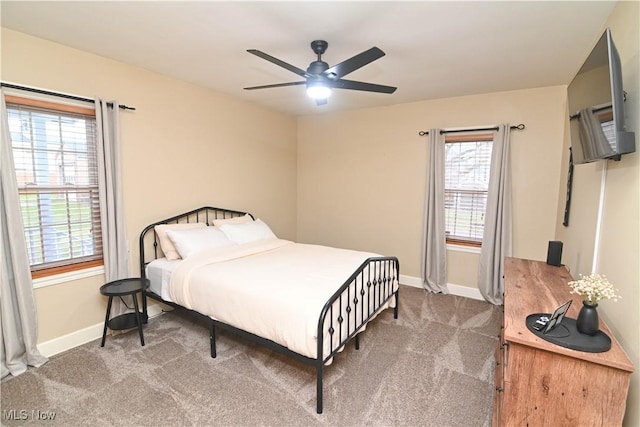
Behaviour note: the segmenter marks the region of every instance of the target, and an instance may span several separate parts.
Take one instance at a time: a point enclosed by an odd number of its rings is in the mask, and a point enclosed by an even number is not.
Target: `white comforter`
[[[319,315],[325,303],[361,264],[366,258],[380,256],[376,254],[315,245],[301,244],[279,239],[270,239],[228,248],[209,250],[195,254],[181,262],[171,275],[170,288],[171,299],[178,304],[228,324],[276,342],[302,355],[315,359],[317,352],[317,343],[316,339]],[[323,353],[328,356],[328,343]]]

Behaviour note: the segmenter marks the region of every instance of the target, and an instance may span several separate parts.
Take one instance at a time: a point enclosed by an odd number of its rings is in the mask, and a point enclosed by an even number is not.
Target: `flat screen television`
[[[610,29],[607,28],[568,87],[568,105],[571,141],[573,164],[580,164],[605,159],[620,160],[622,154],[635,152],[635,134],[626,130],[624,122],[624,103],[626,94],[623,90],[621,63],[619,55],[612,39]]]

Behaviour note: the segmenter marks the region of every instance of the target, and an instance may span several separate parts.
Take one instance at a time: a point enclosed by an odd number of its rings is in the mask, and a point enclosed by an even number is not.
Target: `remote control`
[[[545,328],[547,322],[544,321],[540,319],[538,319],[532,326],[535,330],[539,331]]]

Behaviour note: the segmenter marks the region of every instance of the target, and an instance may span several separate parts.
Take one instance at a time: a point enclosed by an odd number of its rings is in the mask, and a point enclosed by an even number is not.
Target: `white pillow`
[[[247,243],[260,240],[271,239],[277,238],[268,225],[258,218],[257,220],[240,224],[224,224],[218,227],[232,241],[238,244]]]
[[[207,226],[206,223],[195,223],[165,224],[157,225],[154,228],[158,237],[161,249],[165,256],[169,260],[175,260],[180,259],[180,256],[172,242],[166,234],[168,230],[184,230],[198,228],[203,228]]]
[[[215,226],[219,226],[225,224],[240,224],[242,223],[253,222],[253,218],[248,214],[244,214],[246,215],[241,216],[223,219],[214,219],[213,221],[213,225]]]
[[[235,245],[219,228],[210,226],[210,227],[182,230],[168,230],[167,234],[175,246],[180,256],[184,259],[197,252],[202,250],[220,248]]]

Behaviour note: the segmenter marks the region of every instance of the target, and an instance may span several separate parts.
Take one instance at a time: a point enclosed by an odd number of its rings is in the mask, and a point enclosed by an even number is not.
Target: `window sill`
[[[104,266],[97,266],[80,270],[72,271],[60,274],[33,279],[33,288],[35,289],[55,285],[72,281],[104,274]]]
[[[480,254],[481,250],[481,247],[472,246],[459,244],[447,243],[446,245],[446,249],[450,251],[461,252],[467,253]]]

